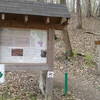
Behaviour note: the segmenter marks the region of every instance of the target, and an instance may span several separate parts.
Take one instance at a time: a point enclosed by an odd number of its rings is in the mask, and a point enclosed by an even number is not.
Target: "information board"
[[[26,29],[22,29],[8,28],[4,28],[0,33],[0,63],[4,63],[2,64],[9,63],[47,63],[47,31],[43,30],[38,30]]]

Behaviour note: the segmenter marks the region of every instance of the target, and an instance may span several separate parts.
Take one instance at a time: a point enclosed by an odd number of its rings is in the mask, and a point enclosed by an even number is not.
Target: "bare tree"
[[[86,17],[91,17],[92,16],[91,9],[91,0],[86,0],[86,6],[87,10],[86,13]]]
[[[75,13],[75,2],[76,0],[71,1],[73,2],[73,7],[72,12]]]
[[[96,13],[97,17],[100,17],[100,1],[99,4],[97,8]]]
[[[77,0],[77,27],[78,29],[82,29],[82,16],[81,9],[81,5],[80,0]]]

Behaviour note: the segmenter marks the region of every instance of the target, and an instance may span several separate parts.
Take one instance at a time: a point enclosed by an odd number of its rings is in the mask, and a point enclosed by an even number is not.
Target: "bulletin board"
[[[40,30],[28,29],[8,28],[4,28],[0,30],[0,63],[6,64],[7,63],[34,63],[38,64],[36,63],[47,63],[47,31],[45,30]]]

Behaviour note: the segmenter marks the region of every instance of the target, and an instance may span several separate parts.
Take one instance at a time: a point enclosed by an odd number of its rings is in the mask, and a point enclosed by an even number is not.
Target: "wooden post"
[[[4,20],[5,20],[5,14],[1,14],[1,19]]]
[[[50,72],[50,70],[48,71],[41,71],[40,73],[39,86],[40,89],[43,96],[43,100],[53,100],[53,78],[52,77],[48,77],[48,72]],[[51,72],[52,72],[52,71],[51,70]]]
[[[48,51],[47,55],[48,63],[50,67],[50,71],[52,69],[54,64],[53,65],[54,61],[54,32],[55,34],[54,29],[49,29],[48,34],[48,47],[47,51]]]
[[[49,29],[48,36],[48,63],[50,68],[51,69],[47,70],[53,72],[54,62],[54,29]],[[53,100],[53,78],[52,77],[48,77],[47,75],[46,80],[46,91],[45,100]],[[47,72],[47,74],[48,74],[48,73]]]
[[[67,56],[72,56],[72,49],[69,37],[67,29],[67,25],[63,30],[63,40],[65,44],[66,50],[66,56],[69,57]]]
[[[47,53],[48,51],[47,56],[48,62],[47,62],[49,66],[49,69],[45,71],[41,71],[40,73],[40,77],[39,86],[42,93],[44,97],[44,100],[53,100],[53,77],[48,77],[48,73],[51,72],[53,72],[54,63],[53,65],[54,59],[54,30],[53,29],[49,29],[48,34],[48,46]]]

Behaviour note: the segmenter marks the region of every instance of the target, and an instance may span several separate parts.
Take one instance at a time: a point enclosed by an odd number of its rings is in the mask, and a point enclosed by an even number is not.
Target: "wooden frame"
[[[61,22],[62,18],[58,17],[53,17],[39,16],[26,15],[28,16],[25,15],[13,14],[3,14],[5,15],[5,19],[3,21],[1,17],[0,22],[0,27],[7,27],[22,28],[37,29],[46,30],[50,30],[48,29],[52,27],[57,30],[62,30],[63,29],[65,25],[61,24]],[[0,15],[2,15],[1,13]]]
[[[48,39],[47,44],[47,63],[46,64],[42,63],[36,64],[32,63],[28,64],[18,63],[5,63],[6,69],[6,71],[20,71],[23,70],[21,71],[26,70],[31,70],[29,71],[36,70],[51,70],[51,69],[53,66],[53,58],[52,60],[53,56],[53,45],[52,45],[54,41],[52,41],[54,38],[54,30],[53,29],[49,29],[48,31],[47,29],[47,39],[48,37],[47,41]],[[15,28],[17,27],[13,27],[11,28]]]

